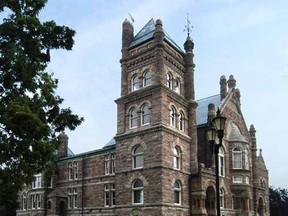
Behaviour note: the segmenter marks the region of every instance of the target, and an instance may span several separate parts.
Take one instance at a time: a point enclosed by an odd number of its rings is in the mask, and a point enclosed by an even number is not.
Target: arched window
[[[143,204],[144,200],[144,199],[143,182],[139,179],[138,179],[133,183],[132,188],[132,194],[133,204]]]
[[[47,209],[51,209],[51,201],[49,199],[47,202]]]
[[[173,85],[172,76],[169,72],[167,75],[167,84],[166,84],[169,89],[173,89]]]
[[[180,131],[184,131],[184,127],[185,123],[184,121],[185,117],[184,118],[184,114],[181,110],[179,117],[179,129]]]
[[[233,169],[242,169],[242,152],[240,148],[237,147],[233,149],[232,153],[233,153],[232,157],[233,163]]]
[[[174,186],[174,204],[181,204],[181,185],[180,181],[176,180],[178,181],[175,181]]]
[[[179,148],[180,147],[175,147],[173,150],[173,167],[176,169],[180,169],[181,165],[181,152]]]
[[[132,156],[133,158],[133,168],[135,169],[139,168],[143,168],[144,163],[143,152],[143,147],[141,145],[137,145],[133,150]]]
[[[131,85],[132,91],[138,90],[140,87],[139,79],[137,75],[135,75],[133,76],[131,81],[132,81]]]
[[[181,83],[179,79],[179,78],[176,79],[175,88],[175,92],[179,94],[181,93]]]
[[[137,127],[137,120],[138,120],[137,116],[137,112],[135,108],[133,108],[130,110],[129,119],[130,117],[129,122],[130,122],[129,125],[130,123],[130,128],[134,128]]]
[[[144,87],[148,86],[152,84],[151,72],[148,70],[144,73],[143,85]]]
[[[221,148],[220,146],[218,155],[219,159],[219,176],[225,176],[225,164],[224,155],[224,151],[222,147]]]
[[[147,104],[144,104],[141,109],[141,125],[145,125],[150,123],[150,112],[149,108]]]
[[[27,210],[27,194],[24,192],[22,195],[22,208],[23,210]]]
[[[174,107],[172,105],[170,112],[170,126],[175,127],[175,120],[176,112]]]
[[[225,199],[224,194],[225,196],[225,192],[224,188],[221,188],[219,192],[220,198],[220,208],[224,208],[225,206]]]

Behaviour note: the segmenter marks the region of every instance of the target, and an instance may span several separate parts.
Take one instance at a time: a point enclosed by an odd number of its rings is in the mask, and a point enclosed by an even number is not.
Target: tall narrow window
[[[144,74],[143,85],[144,87],[148,86],[152,84],[151,73],[148,69]]]
[[[185,117],[184,119],[184,114],[181,110],[179,117],[179,129],[180,131],[184,131],[184,124],[186,123],[184,121]]]
[[[41,195],[39,194],[32,194],[31,196],[31,200],[32,204],[31,202],[32,209],[40,209],[41,207]]]
[[[132,78],[132,82],[131,85],[132,83],[131,89],[132,87],[132,91],[138,90],[140,87],[139,79],[137,75],[134,75]]]
[[[224,151],[222,147],[220,147],[219,150],[218,158],[219,162],[219,176],[225,176],[225,164],[224,155]]]
[[[132,194],[133,204],[143,204],[144,200],[144,199],[143,182],[139,179],[135,181],[132,187]]]
[[[76,161],[72,162],[69,162],[68,164],[69,176],[69,180],[74,180],[78,179],[78,162]]]
[[[173,151],[173,167],[176,169],[180,169],[181,160],[181,156],[180,149],[177,147],[175,147]]]
[[[35,175],[34,180],[32,183],[32,189],[41,188],[41,174],[37,174],[39,175]]]
[[[133,156],[133,167],[134,169],[139,168],[143,168],[144,163],[143,152],[143,147],[140,145],[139,145],[134,148],[132,158]]]
[[[104,158],[105,171],[105,175],[109,175],[110,173],[110,155],[108,154],[109,155],[105,155]]]
[[[147,104],[144,104],[141,109],[141,125],[145,125],[150,123],[150,112],[149,108]]]
[[[22,195],[22,208],[23,210],[27,210],[27,194],[24,192]]]
[[[48,188],[52,188],[53,186],[53,178],[51,177],[47,177],[47,186]]]
[[[249,156],[248,158],[249,154],[249,149],[247,145],[244,149],[244,158],[245,162],[244,160],[245,169],[248,170],[249,170]]]
[[[173,89],[173,85],[172,76],[169,72],[167,75],[167,84],[166,84],[169,89]]]
[[[242,169],[242,152],[240,148],[237,147],[233,149],[232,153],[233,153],[232,157],[233,163],[233,169]]]
[[[74,161],[73,164],[73,169],[74,179],[78,179],[78,162]]]
[[[115,172],[115,155],[113,152],[112,154],[108,154],[104,156],[105,173],[105,175],[114,174]]]
[[[77,188],[69,188],[68,191],[68,206],[70,209],[77,208]]]
[[[181,84],[179,79],[177,77],[175,85],[175,92],[179,94],[181,93]]]
[[[116,169],[116,163],[115,154],[113,154],[115,153],[111,154],[111,174],[114,174]]]
[[[104,191],[105,189],[105,206],[114,206],[115,204],[115,198],[116,200],[115,191],[115,184],[113,183],[109,184],[105,184],[104,188],[105,187]]]
[[[132,108],[130,111],[130,128],[134,128],[137,127],[137,120],[138,120],[137,116],[137,112],[135,108]]]
[[[225,206],[225,199],[224,194],[225,196],[225,192],[224,188],[221,188],[219,192],[220,194],[219,193],[220,197],[220,208],[224,208]]]
[[[174,204],[181,204],[181,183],[177,180],[176,182],[175,180],[174,187]]]
[[[175,127],[175,120],[176,112],[174,107],[172,105],[170,112],[170,126]]]

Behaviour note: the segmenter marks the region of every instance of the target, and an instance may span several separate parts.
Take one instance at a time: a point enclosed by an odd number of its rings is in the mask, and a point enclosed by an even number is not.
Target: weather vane
[[[187,23],[185,26],[184,32],[187,31],[188,35],[189,38],[190,36],[190,32],[191,32],[193,27],[190,22],[189,17],[189,13],[187,13],[187,19],[186,17]]]
[[[133,24],[135,20],[134,19],[130,13],[128,13],[129,16],[132,22]]]

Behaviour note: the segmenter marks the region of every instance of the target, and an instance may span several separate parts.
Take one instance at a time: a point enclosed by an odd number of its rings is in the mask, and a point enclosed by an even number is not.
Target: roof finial
[[[187,31],[187,34],[189,38],[190,36],[190,32],[191,32],[193,27],[190,22],[189,17],[189,13],[187,13],[187,17],[186,18],[187,24],[185,26],[184,32]]]
[[[134,19],[130,13],[128,13],[129,16],[132,22],[133,24],[135,20]]]

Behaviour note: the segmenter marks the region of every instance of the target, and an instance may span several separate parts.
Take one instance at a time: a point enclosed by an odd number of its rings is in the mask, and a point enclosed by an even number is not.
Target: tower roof
[[[130,48],[132,48],[145,42],[152,39],[155,31],[156,30],[155,23],[154,19],[153,18],[148,21],[148,22],[135,36],[132,41],[129,47]],[[164,39],[180,52],[184,52],[181,49],[173,40],[167,33],[164,29]]]

